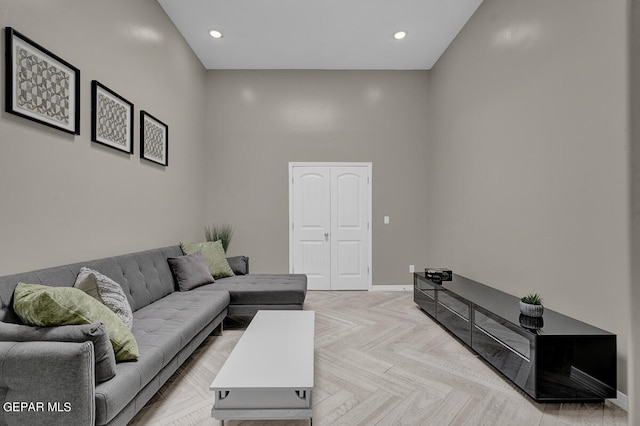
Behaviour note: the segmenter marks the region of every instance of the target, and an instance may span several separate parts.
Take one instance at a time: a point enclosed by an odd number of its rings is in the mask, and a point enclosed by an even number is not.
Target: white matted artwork
[[[164,123],[145,111],[140,111],[140,154],[141,158],[166,166],[168,166],[168,126]]]
[[[80,135],[80,71],[69,63],[12,28],[8,26],[5,30],[6,44],[6,95],[5,108],[7,112],[72,134]]]
[[[92,141],[129,153],[133,153],[133,104],[111,90],[94,79],[92,85]]]

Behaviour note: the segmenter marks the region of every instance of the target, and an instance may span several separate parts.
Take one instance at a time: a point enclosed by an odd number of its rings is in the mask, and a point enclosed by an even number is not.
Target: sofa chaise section
[[[226,290],[230,293],[229,316],[253,316],[259,309],[282,310],[302,310],[307,290],[307,276],[303,274],[249,274],[219,279],[212,285],[203,287],[200,291],[207,292],[214,290]]]

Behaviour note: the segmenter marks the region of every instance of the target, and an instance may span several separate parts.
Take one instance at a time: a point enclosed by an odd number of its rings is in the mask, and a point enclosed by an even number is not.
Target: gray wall
[[[201,238],[205,207],[204,158],[205,106],[204,91],[206,71],[155,0],[80,1],[74,0],[43,1],[0,0],[0,27],[10,26],[57,54],[81,70],[81,135],[76,137],[3,112],[0,116],[0,275],[178,243],[180,239]],[[90,141],[91,79],[96,79],[135,104],[135,152],[131,156]],[[156,166],[139,158],[138,112],[143,108],[169,125],[169,168]],[[0,91],[4,94],[4,55]],[[1,39],[4,47],[4,30]]]
[[[631,205],[631,295],[630,299],[631,311],[631,345],[629,353],[629,359],[634,360],[640,359],[640,334],[637,330],[640,326],[640,287],[637,283],[640,283],[640,120],[636,119],[640,116],[640,0],[631,0],[630,5],[630,117],[636,118],[630,120],[630,183]],[[640,424],[640,367],[637,362],[630,362],[629,375],[630,381],[628,390],[629,400],[629,425]]]
[[[627,17],[625,0],[544,0],[536,1],[486,0],[431,71],[428,168],[427,180],[431,197],[439,202],[428,205],[429,261],[452,267],[456,272],[516,295],[537,291],[543,295],[546,306],[618,334],[618,389],[627,392],[628,340],[630,336],[630,282],[627,135]]]
[[[208,190],[206,218],[209,223],[231,223],[237,228],[230,249],[230,254],[247,253],[251,258],[252,271],[265,273],[288,271],[288,163],[307,161],[361,161],[373,163],[373,285],[413,284],[407,265],[424,263],[427,241],[419,236],[424,233],[426,208],[425,195],[426,170],[424,166],[428,91],[428,72],[324,71],[209,71],[207,85]],[[383,215],[390,215],[390,225],[383,225]]]

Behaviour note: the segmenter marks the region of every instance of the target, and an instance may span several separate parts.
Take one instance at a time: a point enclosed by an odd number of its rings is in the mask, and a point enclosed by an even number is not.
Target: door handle
[[[326,240],[328,240],[329,234],[330,233],[325,233],[324,236]]]

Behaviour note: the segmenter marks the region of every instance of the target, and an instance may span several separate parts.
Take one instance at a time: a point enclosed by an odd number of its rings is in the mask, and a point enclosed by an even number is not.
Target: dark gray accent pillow
[[[50,327],[35,327],[26,325],[0,322],[0,340],[7,341],[21,342],[42,341],[75,342],[82,343],[80,342],[91,341],[94,347],[95,369],[95,378],[96,382],[104,382],[114,377],[116,373],[116,364],[114,352],[107,330],[104,324],[100,323],[77,325],[69,325]]]
[[[235,275],[244,275],[248,274],[248,261],[250,259],[246,256],[236,256],[232,257],[228,257],[227,260],[229,264]]]
[[[201,251],[191,254],[172,258],[168,258],[167,260],[176,282],[180,291],[188,291],[203,285],[215,282],[203,255]]]

